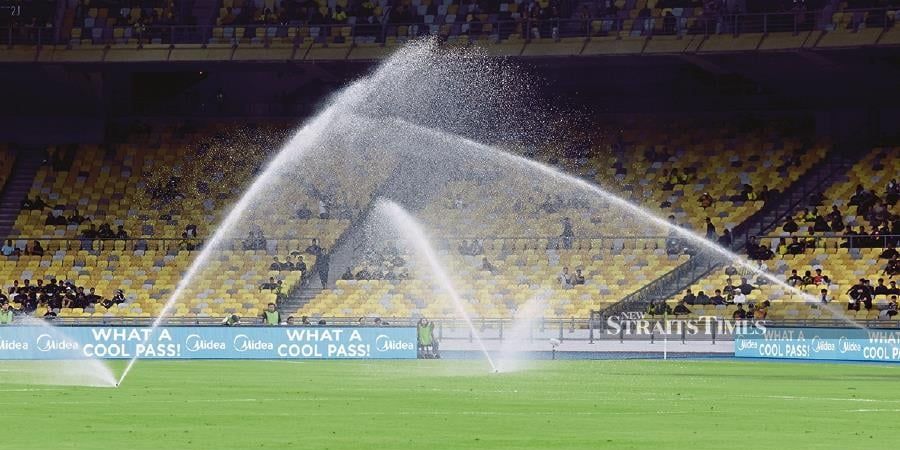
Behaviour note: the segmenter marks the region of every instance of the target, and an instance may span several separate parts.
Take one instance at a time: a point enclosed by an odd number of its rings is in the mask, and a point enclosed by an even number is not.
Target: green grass
[[[0,408],[5,426],[0,448],[19,449],[85,448],[118,450],[200,448],[223,449],[282,448],[347,449],[373,448],[476,449],[523,448],[690,448],[895,448],[900,407],[900,366],[844,364],[725,361],[542,361],[529,371],[510,374],[487,374],[481,362],[446,361],[315,361],[310,362],[140,361],[119,389],[14,385],[4,380],[0,386]]]

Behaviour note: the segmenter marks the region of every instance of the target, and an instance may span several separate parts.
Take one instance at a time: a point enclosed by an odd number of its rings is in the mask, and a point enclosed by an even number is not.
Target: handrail
[[[829,244],[834,248],[845,248],[849,249],[866,248],[879,248],[883,249],[900,245],[900,235],[878,235],[872,236],[868,235],[864,236],[860,235],[846,235],[831,233],[817,233],[812,236],[800,233],[787,233],[780,235],[765,235],[756,237],[761,245],[763,241],[771,241],[775,246],[783,238],[789,246],[794,237],[804,241],[811,239],[815,240],[814,248],[830,248]]]
[[[545,38],[557,39],[614,35],[625,32],[635,36],[651,37],[655,35],[702,35],[785,32],[796,33],[813,30],[828,31],[834,28],[836,15],[858,17],[862,20],[846,22],[855,30],[863,27],[891,28],[898,7],[884,7],[836,11],[827,16],[827,10],[728,14],[723,12],[691,17],[670,15],[662,16],[664,12],[671,13],[680,8],[669,8],[651,11],[660,14],[635,18],[604,15],[585,18],[555,18],[539,20],[532,18],[513,20],[461,21],[430,23],[419,21],[408,23],[392,23],[388,21],[373,23],[312,24],[299,21],[286,25],[258,23],[232,24],[220,26],[186,25],[134,25],[116,28],[123,30],[122,37],[115,37],[111,28],[89,28],[98,31],[99,36],[92,35],[79,38],[59,37],[56,28],[15,25],[0,27],[0,45],[45,44],[65,44],[84,39],[95,45],[112,45],[129,38],[140,44],[205,44],[212,43],[237,44],[243,39],[257,43],[269,44],[277,38],[297,46],[306,40],[297,30],[308,32],[311,39],[323,42],[385,43],[389,37],[404,39],[427,35],[435,35],[443,37],[465,37],[498,41],[518,36],[526,40]],[[241,36],[235,36],[239,29],[245,33]]]

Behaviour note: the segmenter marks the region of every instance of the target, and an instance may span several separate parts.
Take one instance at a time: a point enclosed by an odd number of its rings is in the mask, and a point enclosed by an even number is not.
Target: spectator
[[[732,283],[732,281],[729,277],[726,281],[726,285],[723,287],[722,291],[726,299],[726,301],[731,302],[735,294],[736,288]]]
[[[747,299],[746,294],[739,290],[736,290],[732,301],[734,304],[738,304],[738,305],[747,303]]]
[[[867,281],[864,279],[860,279],[858,283],[850,287],[847,292],[850,297],[850,301],[848,304],[848,310],[852,309],[856,311],[860,311],[860,305],[865,304],[866,309],[871,309],[872,305],[872,299],[871,294],[867,286]]]
[[[354,276],[352,272],[350,267],[347,267],[345,271],[341,276],[341,280],[347,281],[355,279],[354,278]]]
[[[714,205],[714,200],[712,196],[708,192],[704,192],[698,199],[698,203],[699,203],[701,208],[705,209],[710,207]]]
[[[319,246],[318,240],[314,238],[313,240],[312,238],[311,244],[305,249],[305,253],[317,256],[319,256],[323,251],[322,247]]]
[[[270,264],[269,269],[271,271],[279,271],[283,270],[283,265],[280,261],[278,257],[277,256],[273,258],[273,262]]]
[[[6,244],[1,247],[0,248],[0,253],[4,256],[12,256],[16,251],[17,250],[12,241],[12,240],[7,239]]]
[[[558,280],[561,286],[565,289],[570,289],[573,287],[571,275],[567,266],[563,268],[563,272],[559,275]]]
[[[573,284],[576,285],[584,285],[586,280],[585,279],[584,275],[582,273],[582,269],[578,268],[574,276],[573,280]]]
[[[898,295],[892,295],[886,309],[883,310],[884,317],[891,318],[898,314]],[[0,323],[2,323],[2,317],[0,317]]]
[[[492,274],[496,274],[496,267],[489,261],[487,257],[483,257],[482,260],[482,265],[481,269],[482,271],[486,271]]]
[[[676,316],[680,315],[691,314],[691,310],[687,308],[685,300],[680,300],[674,309],[673,312]]]
[[[281,321],[281,317],[280,313],[276,308],[275,303],[268,303],[267,309],[262,312],[260,316],[263,321],[263,324],[267,326],[276,326],[280,325]]]
[[[702,305],[706,305],[711,304],[711,300],[710,297],[701,290],[697,293],[695,301],[695,304]]]
[[[755,308],[753,312],[753,318],[756,320],[765,320],[767,316],[767,311],[768,307],[764,304],[761,304],[761,305]]]
[[[746,312],[743,308],[743,304],[738,304],[736,309],[733,313],[732,316],[733,320],[742,320],[746,319]]]
[[[732,235],[730,230],[726,228],[723,232],[722,236],[719,237],[718,241],[721,246],[727,249],[731,249],[733,244],[733,240]]]
[[[873,291],[873,296],[883,295],[887,296],[890,292],[888,287],[884,284],[885,282],[884,278],[879,278],[875,287]]]
[[[327,253],[325,248],[321,248],[319,256],[317,257],[316,264],[317,271],[319,275],[320,281],[323,288],[327,288],[328,284],[329,262],[329,256]]]
[[[826,275],[824,275],[821,268],[817,268],[815,271],[815,275],[813,276],[813,280],[814,284],[819,285],[830,285],[830,278]]]
[[[68,219],[69,224],[79,225],[84,222],[86,218],[80,215],[79,210],[75,209],[74,209],[72,214]]]
[[[889,260],[885,267],[882,274],[887,276],[891,278],[896,275],[900,273],[900,256],[895,256],[890,260]]]
[[[222,321],[222,325],[228,327],[240,325],[240,317],[236,314],[230,314]]]
[[[292,270],[295,271],[299,271],[305,274],[307,271],[307,266],[304,260],[302,255],[298,255],[298,257],[297,261],[293,266]]]
[[[681,300],[682,303],[685,303],[689,305],[694,305],[696,300],[696,296],[695,296],[690,288],[686,290],[685,294]]]
[[[277,287],[278,286],[274,278],[275,277],[270,277],[268,281],[261,284],[260,286],[260,290],[272,290],[274,291]]]
[[[561,236],[564,249],[571,249],[573,242],[574,238],[574,234],[571,221],[569,217],[564,217],[562,221],[562,231]]]
[[[894,246],[889,246],[879,255],[879,259],[884,259],[891,260],[900,257],[900,255]]]
[[[810,271],[806,270],[804,275],[801,279],[801,284],[804,286],[808,286],[814,284],[814,279]]]
[[[14,315],[14,313],[9,303],[3,303],[0,307],[0,325],[7,325],[12,323]]]
[[[890,281],[889,286],[889,294],[892,295],[900,295],[900,288],[897,287],[896,281]]]
[[[31,248],[28,252],[29,254],[37,256],[43,256],[45,253],[45,251],[38,240],[34,240]]]
[[[831,229],[829,225],[824,216],[819,216],[817,215],[812,229],[816,232],[830,232]]]
[[[783,229],[784,232],[791,233],[796,233],[799,229],[799,228],[798,224],[794,221],[793,217],[788,217],[788,218],[782,229]]]
[[[124,240],[128,239],[129,235],[128,234],[124,229],[124,225],[118,225],[117,230],[115,234],[115,238],[117,239]]]
[[[746,278],[742,277],[741,279],[741,283],[738,287],[741,293],[745,295],[749,295],[755,288],[754,286],[750,284]]]
[[[821,289],[820,291],[820,295],[819,299],[822,304],[826,304],[830,302],[832,300],[828,295],[828,290],[826,289]]]
[[[706,225],[706,238],[711,241],[715,242],[718,238],[718,234],[716,228],[713,224],[710,217],[706,217],[705,221]]]

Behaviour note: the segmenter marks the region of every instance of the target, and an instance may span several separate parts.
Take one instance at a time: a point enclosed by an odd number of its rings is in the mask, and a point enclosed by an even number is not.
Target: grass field
[[[896,448],[897,420],[900,415],[900,366],[847,364],[729,361],[543,361],[527,372],[488,375],[479,361],[321,361],[307,362],[141,361],[120,388],[80,388],[0,384],[0,406],[6,429],[0,441],[0,449],[170,449],[191,448],[228,449],[275,448],[353,449],[364,448],[488,449],[511,448],[691,448]]]

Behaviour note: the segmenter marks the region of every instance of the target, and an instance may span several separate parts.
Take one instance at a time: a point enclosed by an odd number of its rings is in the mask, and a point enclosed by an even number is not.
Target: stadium
[[[0,0],[0,341],[0,401],[8,426],[0,448],[448,448],[892,448],[900,402],[900,251],[900,86],[900,1],[883,0]]]

